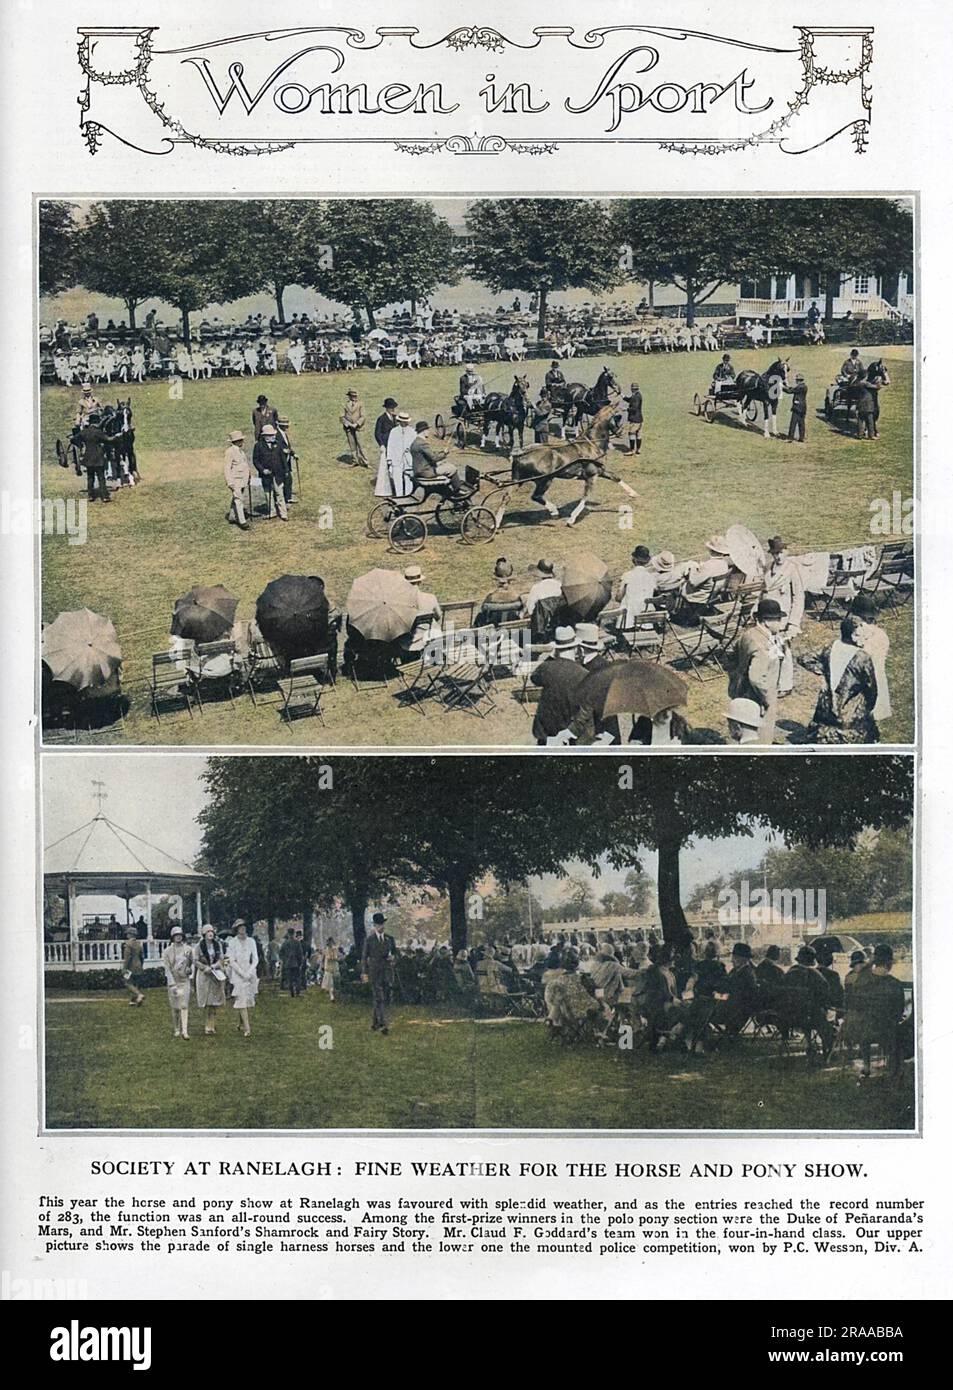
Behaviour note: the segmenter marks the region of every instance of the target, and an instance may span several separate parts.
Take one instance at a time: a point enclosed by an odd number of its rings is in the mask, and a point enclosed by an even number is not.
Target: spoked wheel
[[[457,422],[454,431],[454,441],[459,449],[465,449],[467,442],[467,428],[464,422],[461,420]]]
[[[702,397],[696,392],[693,397],[692,406],[693,413],[697,416],[702,415]]]
[[[452,531],[458,528],[462,516],[468,508],[468,502],[463,498],[444,497],[440,500],[435,509],[435,517],[438,524],[444,531]]]
[[[55,445],[56,458],[59,465],[64,468],[68,468],[68,458],[66,449],[60,438],[56,438]]]
[[[498,528],[498,518],[495,512],[484,506],[469,509],[464,515],[460,525],[460,531],[461,537],[466,544],[472,545],[488,543],[496,536]]]
[[[509,501],[511,489],[507,487],[497,487],[489,492],[482,498],[479,510],[487,510],[494,516],[496,531],[502,527],[504,514]]]
[[[745,410],[745,419],[750,423],[756,422],[758,417],[758,407],[757,402],[751,400]]]
[[[434,418],[434,429],[437,436],[442,440],[446,438],[447,429],[446,428],[446,423],[442,414],[437,413]]]
[[[706,420],[710,423],[714,422],[716,411],[716,402],[710,397],[706,397],[702,403],[703,414]]]
[[[824,409],[824,415],[826,420],[831,421],[834,413],[833,406],[829,396],[825,398]],[[56,442],[59,448],[59,441]]]
[[[367,535],[373,538],[382,539],[388,536],[391,524],[399,511],[392,501],[384,500],[375,505],[368,514],[366,525]]]
[[[427,525],[423,518],[413,513],[404,513],[397,516],[391,523],[388,534],[391,548],[402,553],[414,553],[423,548],[428,534]]]

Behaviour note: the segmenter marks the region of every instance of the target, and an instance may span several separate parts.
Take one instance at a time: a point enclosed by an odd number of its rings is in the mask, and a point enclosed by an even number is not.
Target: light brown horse
[[[541,444],[532,446],[514,457],[514,477],[536,478],[531,500],[545,506],[551,516],[559,517],[560,511],[547,497],[548,488],[556,479],[580,479],[583,484],[582,495],[567,521],[568,526],[574,525],[584,510],[591,496],[596,477],[603,477],[617,483],[632,496],[636,495],[620,477],[607,470],[605,463],[611,437],[619,435],[621,429],[612,422],[618,408],[608,404],[597,412],[587,429],[576,438],[556,445]]]

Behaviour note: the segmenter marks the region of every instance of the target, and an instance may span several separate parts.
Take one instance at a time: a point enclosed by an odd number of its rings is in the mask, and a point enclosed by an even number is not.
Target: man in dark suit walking
[[[373,1006],[372,1031],[381,1031],[385,1036],[389,1031],[385,1014],[386,997],[390,979],[390,962],[396,951],[393,938],[384,935],[384,915],[378,912],[373,915],[371,932],[366,936],[361,963],[362,981],[371,983]]]

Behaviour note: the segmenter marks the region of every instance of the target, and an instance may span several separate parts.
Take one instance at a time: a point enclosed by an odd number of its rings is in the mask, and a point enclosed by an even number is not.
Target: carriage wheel
[[[441,440],[445,439],[447,431],[446,428],[446,423],[442,414],[437,413],[434,418],[434,429],[437,436]]]
[[[751,400],[745,410],[745,419],[750,423],[756,422],[758,417],[758,402]]]
[[[457,529],[461,515],[466,509],[465,502],[459,497],[455,498],[447,496],[441,499],[435,509],[435,517],[438,524],[444,531],[451,531]]]
[[[55,445],[56,458],[59,465],[64,468],[68,468],[69,463],[67,451],[60,438],[56,438]]]
[[[461,420],[457,422],[454,432],[454,440],[458,448],[462,450],[466,447],[467,441],[467,428],[464,422]]]
[[[702,412],[707,422],[710,423],[714,422],[716,411],[716,404],[713,398],[707,396],[702,403]]]
[[[695,415],[699,417],[702,413],[703,404],[701,396],[696,392],[693,397],[692,408]]]
[[[509,501],[511,488],[503,486],[492,489],[481,500],[481,510],[485,509],[490,511],[494,516],[497,531],[502,527],[504,514]]]
[[[483,505],[469,510],[465,513],[460,524],[460,533],[464,542],[469,545],[484,544],[489,542],[497,535],[498,525],[498,514]]]
[[[826,395],[824,405],[824,416],[827,421],[831,421],[833,417],[833,407],[829,396]]]
[[[404,553],[414,553],[423,548],[428,534],[426,522],[419,515],[412,513],[402,513],[393,520],[389,529],[389,540],[392,549]]]
[[[366,525],[367,535],[373,538],[382,539],[388,536],[390,527],[399,510],[391,500],[385,500],[376,504],[368,514]]]

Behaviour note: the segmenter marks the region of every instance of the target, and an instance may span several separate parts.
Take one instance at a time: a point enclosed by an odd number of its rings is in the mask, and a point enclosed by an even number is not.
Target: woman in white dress
[[[215,1035],[215,1012],[225,1004],[225,953],[212,925],[207,923],[203,928],[199,945],[194,949],[196,999],[198,1007],[205,1009],[205,1035]]]
[[[249,1010],[255,1006],[258,989],[258,956],[257,945],[247,932],[247,927],[244,919],[238,919],[233,925],[234,935],[228,939],[226,946],[226,963],[233,990],[233,1006],[239,1013],[239,1027],[246,1038],[250,1036]]]
[[[188,1025],[191,979],[194,969],[193,950],[185,942],[181,925],[177,923],[172,926],[170,943],[163,952],[161,958],[167,981],[168,996],[174,1019],[174,1036],[189,1040]]]
[[[323,964],[322,989],[328,993],[330,1002],[334,1002],[334,993],[340,974],[340,963],[338,949],[333,937],[329,937],[323,956]]]

